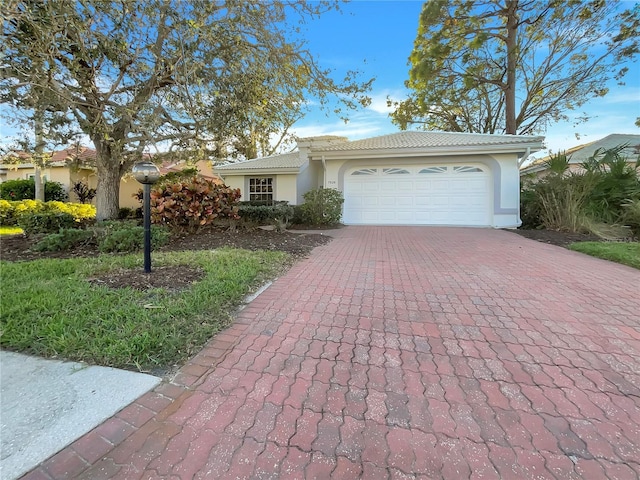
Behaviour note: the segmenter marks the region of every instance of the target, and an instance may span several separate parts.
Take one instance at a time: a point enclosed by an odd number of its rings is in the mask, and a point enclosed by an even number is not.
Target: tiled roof
[[[630,145],[620,153],[624,156],[635,158],[638,154],[636,148],[640,146],[640,135],[626,134],[611,134],[601,139],[566,151],[571,156],[570,163],[582,163],[594,154],[597,149],[602,149],[606,150],[627,144]]]
[[[572,147],[562,151],[568,157],[571,164],[581,164],[594,155],[595,151],[599,149],[605,150],[628,144],[628,146],[620,153],[634,162],[640,152],[640,135],[634,134],[611,134],[601,139],[585,144]],[[538,159],[521,169],[522,173],[526,173],[530,171],[537,171],[546,169],[545,163],[550,159],[550,155]]]
[[[289,153],[269,156],[251,160],[223,165],[214,167],[214,170],[219,171],[245,169],[262,169],[266,168],[270,169],[285,168],[299,168],[305,163],[306,159],[304,158],[297,151]]]
[[[77,147],[69,147],[63,150],[53,152],[50,161],[53,162],[63,162],[69,160],[78,160],[82,162],[90,163],[94,162],[96,157],[96,150],[91,148],[79,146]]]
[[[543,137],[533,136],[507,135],[499,135],[424,131],[406,131],[382,136],[336,144],[320,149],[325,151],[368,150],[447,147],[458,147],[523,144],[535,142],[542,142]]]

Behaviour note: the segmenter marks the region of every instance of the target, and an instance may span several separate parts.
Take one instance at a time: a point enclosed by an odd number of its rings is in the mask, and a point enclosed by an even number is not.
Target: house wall
[[[127,175],[121,179],[120,185],[119,198],[119,204],[120,208],[132,208],[134,209],[142,206],[142,204],[136,199],[132,196],[136,193],[142,188],[142,185],[131,176]]]
[[[323,171],[322,166],[317,163],[319,162],[311,162],[303,167],[297,177],[297,191],[296,202],[291,202],[289,203],[299,205],[304,203],[303,195],[307,192],[323,185]]]
[[[298,200],[298,179],[296,174],[275,174],[271,175],[259,174],[254,175],[223,175],[224,184],[232,188],[239,188],[242,194],[241,201],[249,201],[248,188],[249,178],[264,177],[270,177],[274,178],[274,192],[276,201],[287,201],[291,204],[297,204]]]
[[[21,179],[28,179],[27,172],[30,170],[26,169],[17,169],[19,170],[11,169],[7,169],[6,171],[6,175],[4,178],[5,181]],[[31,173],[33,173],[33,170],[31,169]]]
[[[286,201],[290,204],[297,204],[298,200],[297,175],[293,174],[280,174],[275,176],[275,201]]]
[[[64,187],[67,193],[69,193],[71,182],[69,169],[66,167],[50,167],[41,170],[41,174],[45,177],[47,181],[52,181],[61,183]],[[9,167],[6,171],[5,181],[12,180],[25,180],[34,175],[35,171],[34,167],[29,167],[13,168]]]
[[[246,188],[245,185],[245,177],[242,175],[224,175],[222,177],[225,185],[231,188],[240,189],[242,194],[241,201],[245,201],[244,197]]]
[[[493,226],[497,228],[510,228],[519,226],[522,223],[519,215],[520,203],[520,180],[518,162],[516,154],[511,153],[507,154],[494,154],[490,156],[497,164],[500,172],[493,170],[494,190],[494,221]]]

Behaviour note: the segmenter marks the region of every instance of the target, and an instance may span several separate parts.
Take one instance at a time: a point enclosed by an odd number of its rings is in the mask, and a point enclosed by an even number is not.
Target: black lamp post
[[[151,185],[157,181],[160,175],[158,167],[151,162],[147,161],[143,161],[134,165],[132,169],[132,173],[137,181],[143,184],[143,210],[144,232],[144,273],[151,273],[151,226],[150,197]]]

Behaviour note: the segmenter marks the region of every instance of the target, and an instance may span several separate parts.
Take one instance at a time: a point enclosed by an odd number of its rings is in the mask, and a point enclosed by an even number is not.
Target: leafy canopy
[[[568,119],[566,111],[577,109],[591,98],[608,94],[607,81],[614,79],[621,83],[628,69],[623,63],[636,58],[639,50],[640,20],[640,6],[636,4],[623,11],[624,3],[607,0],[475,0],[429,0],[423,5],[417,35],[410,58],[410,74],[406,86],[413,91],[406,100],[396,103],[393,121],[403,129],[417,123],[428,129],[485,133],[531,134],[543,131],[551,123]]]
[[[47,110],[69,118],[81,133],[89,137],[97,151],[98,190],[96,199],[99,219],[116,216],[119,179],[144,150],[153,145],[204,152],[221,158],[234,153],[249,155],[267,147],[272,136],[287,130],[305,111],[307,98],[313,97],[322,105],[329,106],[338,99],[340,110],[367,103],[370,82],[358,83],[355,71],[339,82],[318,65],[302,41],[291,35],[304,22],[338,6],[336,1],[307,2],[300,0],[272,0],[267,3],[238,0],[76,0],[7,0],[4,7],[0,92],[3,102],[17,109],[28,110],[44,103]]]

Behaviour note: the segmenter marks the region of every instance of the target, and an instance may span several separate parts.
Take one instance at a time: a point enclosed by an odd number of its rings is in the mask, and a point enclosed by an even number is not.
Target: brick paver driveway
[[[174,379],[130,406],[31,473],[29,478],[278,478],[373,478],[502,478],[506,479],[559,478],[637,478],[640,474],[640,273],[636,270],[522,238],[512,233],[485,229],[348,227],[339,231],[333,242],[316,250],[247,307],[230,330],[217,338]]]

